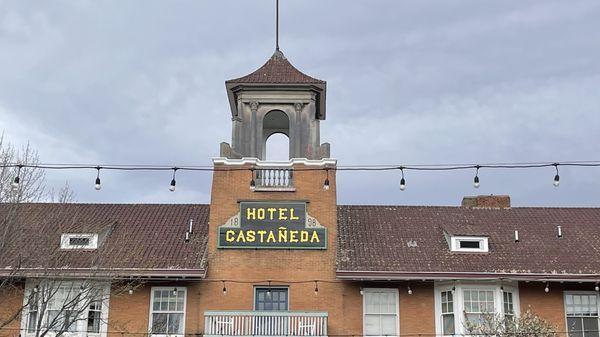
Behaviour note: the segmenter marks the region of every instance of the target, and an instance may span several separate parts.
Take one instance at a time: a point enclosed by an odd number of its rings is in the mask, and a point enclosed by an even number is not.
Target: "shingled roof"
[[[226,81],[227,84],[254,84],[258,83],[263,84],[325,84],[325,81],[320,80],[309,76],[301,72],[290,63],[281,51],[277,50],[265,64],[255,71],[245,76],[238,78]]]
[[[457,278],[466,277],[481,278],[566,279],[600,279],[600,208],[482,208],[403,206],[338,206],[338,277],[353,279],[398,279]],[[475,234],[489,237],[489,253],[459,253],[450,251],[445,235],[465,235]],[[557,237],[557,225],[562,227],[562,238]],[[519,230],[519,242],[515,242],[514,230]]]
[[[315,93],[316,109],[316,118],[322,120],[326,119],[326,82],[307,75],[303,73],[293,66],[280,50],[276,50],[267,62],[257,70],[245,76],[238,78],[229,80],[225,82],[231,111],[234,117],[238,115],[238,95],[245,90],[308,90]]]
[[[209,205],[159,204],[74,204],[28,203],[26,204],[0,204],[0,220],[2,229],[8,228],[6,246],[0,248],[0,274],[11,275],[34,275],[58,273],[86,274],[118,276],[178,276],[203,277],[206,272],[206,249],[207,245]],[[66,233],[93,233],[99,235],[99,247],[95,250],[60,250],[60,237]],[[194,231],[188,243],[184,241],[190,219],[194,220]]]

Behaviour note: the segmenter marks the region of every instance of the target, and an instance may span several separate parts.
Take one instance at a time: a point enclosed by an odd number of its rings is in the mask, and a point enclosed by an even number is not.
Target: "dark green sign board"
[[[316,220],[307,214],[305,202],[252,202],[240,202],[240,213],[232,218],[225,224],[219,227],[218,244],[219,248],[244,248],[267,249],[327,249],[327,233],[326,228],[320,225]]]

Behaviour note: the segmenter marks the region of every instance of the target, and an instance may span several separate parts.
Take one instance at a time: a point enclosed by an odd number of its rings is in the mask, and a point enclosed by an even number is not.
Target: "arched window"
[[[263,154],[262,159],[273,161],[288,161],[290,158],[289,124],[289,118],[285,112],[278,110],[272,110],[266,114],[263,120],[263,137],[264,141],[263,146]]]
[[[289,138],[285,134],[281,133],[275,133],[268,137],[266,142],[265,153],[266,154],[265,159],[269,161],[289,161]]]

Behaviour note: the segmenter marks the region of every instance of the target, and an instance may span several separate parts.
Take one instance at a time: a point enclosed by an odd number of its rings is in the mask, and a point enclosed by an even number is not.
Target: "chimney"
[[[463,198],[461,206],[468,208],[510,208],[510,196],[506,195],[481,195],[477,196],[466,196]]]

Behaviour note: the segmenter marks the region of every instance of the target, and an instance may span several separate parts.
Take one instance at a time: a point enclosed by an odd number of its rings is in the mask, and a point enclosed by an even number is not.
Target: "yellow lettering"
[[[287,208],[279,208],[279,220],[286,220],[288,219],[285,213],[288,211]]]
[[[246,242],[245,235],[244,237],[244,232],[241,230],[238,234],[236,241],[237,242]]]
[[[227,230],[226,233],[226,241],[229,242],[233,242],[235,240],[234,235],[235,235],[235,231],[231,230]]]
[[[291,230],[290,233],[290,243],[294,243],[298,242],[298,237],[297,239],[298,231],[296,230]]]
[[[268,237],[267,238],[267,242],[276,242],[275,236],[273,232],[274,231],[269,231]]]
[[[316,231],[313,231],[310,241],[311,243],[315,242],[319,243],[320,241],[319,237]]]
[[[264,241],[264,236],[266,233],[266,231],[264,230],[260,230],[256,232],[258,233],[260,238],[260,242],[263,243]]]
[[[246,238],[248,242],[254,242],[255,240],[255,231],[251,230],[250,230],[246,232]]]
[[[278,241],[281,242],[287,242],[287,229],[284,227],[279,227],[278,230]]]
[[[278,210],[275,208],[268,208],[267,210],[269,213],[269,218],[270,220],[274,220],[274,213]]]
[[[309,240],[309,233],[310,232],[302,230],[304,231],[300,231],[300,242],[308,242]]]
[[[292,208],[290,210],[290,220],[299,220],[300,218],[294,215],[294,210],[296,209]]]
[[[256,218],[256,208],[247,208],[246,217],[247,220],[252,220]]]
[[[258,208],[257,213],[257,218],[260,220],[264,220],[265,218],[265,209],[263,208]]]

